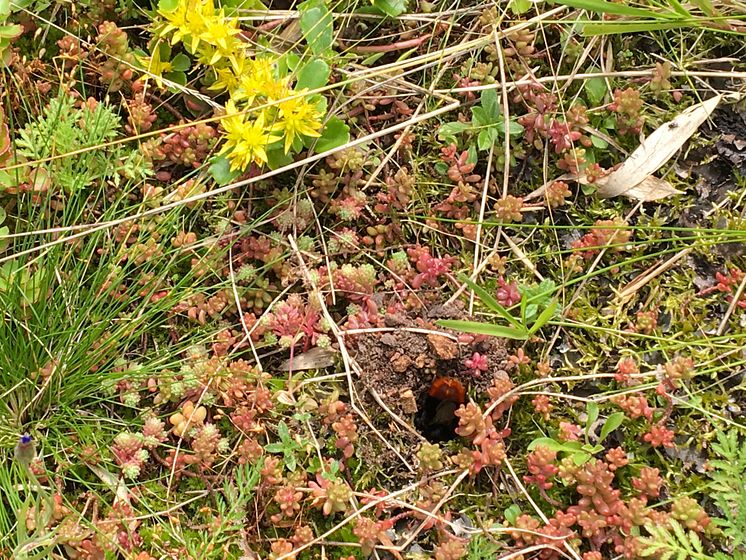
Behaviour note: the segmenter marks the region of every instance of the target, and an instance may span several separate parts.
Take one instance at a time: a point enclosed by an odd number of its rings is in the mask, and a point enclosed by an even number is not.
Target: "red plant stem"
[[[346,116],[350,118],[357,116],[365,111],[365,108],[361,106],[358,106],[349,111]]]
[[[395,117],[396,115],[394,113],[390,112],[388,113],[381,114],[379,115],[375,115],[368,117],[368,120],[372,122],[387,120]]]
[[[254,31],[269,31],[285,23],[288,19],[276,19],[271,21],[270,21],[256,27]]]
[[[154,94],[148,91],[145,92],[145,97],[154,101],[158,104],[162,106],[174,115],[174,116],[182,121],[185,121],[185,119],[181,112],[172,105],[166,101]]]
[[[399,50],[403,50],[418,47],[433,36],[433,33],[429,33],[420,37],[413,39],[398,42],[387,45],[377,45],[353,47],[351,50],[358,53],[384,53]]]
[[[560,503],[549,496],[546,492],[544,488],[539,487],[539,491],[542,498],[550,504],[555,507],[560,507],[562,503]]]
[[[288,19],[275,19],[257,26],[250,30],[243,30],[238,36],[246,42],[252,42],[259,34],[270,31],[280,26],[288,21]]]
[[[153,449],[150,452],[153,457],[162,465],[170,470],[170,469],[174,468],[170,464]],[[198,474],[187,470],[183,468],[181,469],[177,469],[179,475],[185,475],[189,477],[198,477]]]

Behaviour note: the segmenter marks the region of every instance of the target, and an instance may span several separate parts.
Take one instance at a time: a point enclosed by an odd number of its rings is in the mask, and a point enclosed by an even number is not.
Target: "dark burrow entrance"
[[[492,337],[487,337],[466,343],[455,338],[458,333],[446,332],[434,324],[437,319],[466,318],[466,313],[457,306],[434,306],[422,315],[387,315],[384,322],[391,331],[367,333],[355,337],[355,358],[363,373],[360,380],[363,389],[373,390],[392,412],[408,423],[431,442],[444,442],[458,437],[455,431],[458,421],[454,413],[458,407],[469,400],[469,395],[476,399],[491,385],[493,378],[506,375],[507,348],[504,340]],[[473,368],[475,363],[481,364],[481,368]],[[373,418],[386,415],[370,414]]]
[[[431,443],[449,441],[457,437],[456,429],[458,425],[458,419],[455,413],[459,406],[466,402],[466,391],[461,381],[453,377],[445,377],[441,376],[434,379],[421,401],[414,419],[414,424],[418,431]]]

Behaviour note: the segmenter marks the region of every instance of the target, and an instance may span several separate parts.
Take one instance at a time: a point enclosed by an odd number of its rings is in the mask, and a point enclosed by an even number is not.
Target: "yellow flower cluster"
[[[226,16],[224,10],[215,8],[213,0],[179,0],[176,9],[159,11],[163,21],[156,30],[160,37],[170,36],[171,45],[181,42],[200,63],[210,68],[215,80],[209,89],[229,93],[230,99],[226,104],[226,116],[221,123],[225,132],[225,141],[221,151],[230,161],[232,170],[244,170],[252,163],[262,165],[268,162],[268,150],[283,149],[285,154],[300,146],[304,137],[320,137],[322,113],[317,101],[310,99],[305,90],[293,90],[289,78],[278,76],[275,61],[269,57],[250,57],[247,51],[248,44],[241,39],[238,19]]]
[[[171,40],[172,45],[182,42],[191,53],[197,55],[200,63],[211,66],[216,65],[227,60],[234,68],[238,68],[239,60],[245,49],[245,43],[237,36],[240,32],[237,19],[225,17],[224,9],[216,10],[213,0],[180,0],[173,11],[160,10],[159,15],[163,17],[164,23],[158,27],[158,35],[165,36],[172,33]]]
[[[266,163],[268,159],[266,151],[267,146],[280,139],[272,128],[265,125],[265,112],[260,112],[257,118],[252,121],[247,118],[245,113],[238,112],[233,102],[229,100],[226,106],[227,116],[222,121],[222,125],[225,132],[225,143],[220,153],[226,153],[231,163],[231,170],[247,168],[252,162],[259,164]]]

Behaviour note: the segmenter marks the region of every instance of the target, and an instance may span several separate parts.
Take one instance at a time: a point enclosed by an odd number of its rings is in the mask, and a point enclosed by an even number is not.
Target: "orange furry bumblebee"
[[[454,413],[459,407],[466,402],[466,392],[462,383],[457,378],[442,376],[434,379],[426,394],[424,403],[416,420],[417,426],[423,435],[431,442],[447,441],[457,437],[455,430],[458,425],[458,419]]]

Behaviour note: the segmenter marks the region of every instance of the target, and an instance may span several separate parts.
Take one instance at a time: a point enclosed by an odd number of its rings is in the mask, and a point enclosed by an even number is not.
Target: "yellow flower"
[[[219,13],[205,19],[203,29],[199,36],[200,40],[211,46],[207,49],[203,49],[200,57],[208,66],[213,66],[223,59],[227,59],[238,74],[240,69],[239,61],[247,44],[237,36],[241,31],[238,27],[238,20],[234,18],[226,18],[222,9]]]
[[[288,77],[275,80],[273,80],[265,84],[264,94],[270,101],[278,101],[295,94],[288,85],[289,81]]]
[[[192,53],[196,52],[199,45],[200,35],[205,30],[205,19],[215,14],[213,0],[181,0],[174,11],[159,11],[160,15],[164,18],[166,22],[157,33],[161,36],[165,36],[173,31],[174,33],[171,39],[171,45],[189,40],[189,47]]]
[[[319,137],[322,125],[321,120],[321,115],[316,106],[303,97],[296,97],[280,102],[278,105],[280,117],[275,129],[283,132],[284,136],[284,145],[285,153],[289,152],[295,139],[300,136]]]
[[[227,52],[208,44],[202,44],[198,52],[197,61],[202,65],[211,67],[224,66],[223,61],[226,60],[230,63],[230,67],[234,70],[240,66],[240,60],[241,56],[240,47],[242,44],[239,40],[236,47]]]
[[[269,57],[263,56],[253,59],[250,71],[256,76],[261,78],[262,80],[269,81],[274,79],[274,60]]]
[[[212,67],[216,75],[215,81],[207,89],[221,91],[227,91],[232,94],[239,86],[241,81],[241,76],[247,72],[252,62],[245,57],[243,53],[238,53],[236,66],[222,66]]]
[[[152,56],[146,57],[136,56],[137,61],[141,64],[146,71],[154,80],[159,88],[163,88],[163,74],[169,72],[173,69],[171,61],[162,61],[159,45],[155,45]]]
[[[262,111],[254,121],[248,120],[245,114],[238,113],[236,108],[231,100],[226,105],[227,116],[221,121],[222,126],[225,131],[225,143],[220,153],[226,154],[231,164],[231,170],[244,170],[252,163],[259,165],[266,163],[268,159],[266,151],[267,146],[279,140],[279,136],[265,126],[265,115]]]
[[[238,36],[241,32],[238,19],[226,17],[224,9],[216,10],[213,0],[181,0],[174,11],[159,11],[165,22],[158,31],[158,35],[164,36],[172,32],[171,43],[183,42],[191,53],[197,55],[202,63],[213,66],[223,59],[228,59],[238,73],[241,53],[248,46]]]
[[[224,9],[217,13],[212,15],[204,19],[203,28],[200,34],[200,39],[216,47],[224,52],[228,52],[230,48],[235,47],[235,35],[239,34],[238,21],[234,18],[226,18],[224,14]]]
[[[249,105],[253,104],[257,97],[269,97],[268,92],[274,92],[277,88],[278,80],[274,79],[273,62],[270,58],[261,57],[249,62],[239,78],[239,87],[232,92],[232,98],[236,101],[246,101]]]

